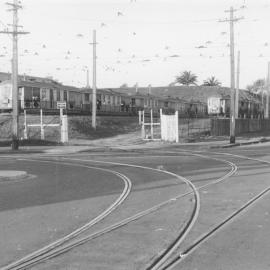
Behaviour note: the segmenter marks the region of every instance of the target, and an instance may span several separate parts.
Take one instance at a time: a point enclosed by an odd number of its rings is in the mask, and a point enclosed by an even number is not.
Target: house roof
[[[71,86],[61,85],[63,84],[56,83],[52,81],[44,82],[46,81],[41,82],[37,81],[32,81],[18,79],[18,86],[21,87],[29,87],[44,88],[53,89],[66,90],[71,91],[80,92],[84,91],[82,89]],[[11,84],[11,80],[6,80],[2,82],[0,83],[2,84]]]

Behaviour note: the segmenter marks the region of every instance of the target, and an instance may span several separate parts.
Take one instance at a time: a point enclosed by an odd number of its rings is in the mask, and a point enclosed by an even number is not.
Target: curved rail
[[[174,267],[180,263],[192,253],[203,243],[206,241],[222,228],[230,222],[237,216],[243,212],[245,210],[250,207],[269,192],[270,192],[270,186],[269,186],[258,194],[253,197],[247,202],[239,208],[213,228],[198,238],[188,247],[183,251],[173,258],[165,265],[159,270],[170,270],[174,269]],[[246,156],[232,154],[230,153],[211,152],[209,153],[215,154],[236,157],[234,158],[239,158],[248,160],[257,161],[263,163],[270,164],[270,162],[268,161],[263,160],[255,158],[246,157]],[[190,152],[194,153],[194,151],[188,151],[186,152]]]
[[[115,202],[109,206],[106,210],[92,220],[67,235],[44,247],[20,259],[1,268],[0,269],[3,270],[20,269],[20,268],[24,269],[27,265],[36,259],[70,240],[79,235],[103,219],[107,216],[113,211],[126,199],[129,194],[131,190],[132,185],[130,179],[124,175],[118,172],[112,170],[96,167],[89,166],[80,164],[58,162],[63,165],[75,166],[94,169],[108,172],[112,173],[118,176],[123,180],[125,184],[124,188],[122,192]],[[53,163],[55,164],[56,162],[52,161],[37,160],[25,159],[19,159],[21,160],[35,162]]]
[[[146,269],[149,270],[156,270],[160,268],[169,258],[172,254],[178,248],[192,228],[196,220],[197,220],[200,206],[199,195],[198,190],[206,187],[211,184],[215,184],[220,182],[229,177],[237,171],[237,166],[234,164],[226,160],[216,159],[218,158],[212,158],[212,159],[225,162],[231,166],[231,171],[224,176],[219,178],[215,181],[202,186],[197,189],[188,179],[188,182],[184,180],[192,189],[192,193],[194,193],[195,199],[195,204],[190,218],[184,228],[174,241],[170,244],[162,254],[156,258],[154,260]],[[149,168],[144,166],[135,165],[112,162],[92,160],[83,160],[85,161],[99,163],[111,164],[123,166],[127,166],[141,168]],[[196,153],[195,155],[205,158],[210,158]],[[160,171],[157,169],[150,168],[151,170]],[[77,161],[78,159],[72,159]],[[170,171],[169,174],[173,174]],[[167,171],[162,171],[167,173]],[[79,160],[82,161],[82,159]]]
[[[177,196],[134,215],[110,226],[100,231],[91,234],[84,237],[80,239],[74,240],[75,236],[71,238],[71,241],[66,241],[55,247],[43,253],[38,255],[34,260],[30,259],[25,263],[20,264],[15,267],[9,269],[26,269],[26,267],[30,267],[37,264],[42,261],[44,261],[57,256],[66,252],[75,247],[83,244],[106,233],[108,233],[129,223],[149,214],[154,212],[168,204],[173,203],[177,200],[185,196],[189,195],[193,193],[193,191],[188,192]],[[187,230],[181,232],[181,236],[176,239],[180,241],[174,241],[170,246],[170,251],[165,252],[158,258],[153,262],[157,265],[162,265],[170,257],[172,252],[177,248],[185,237],[195,221],[191,225],[191,221],[187,223],[185,227]],[[167,171],[141,166],[129,164],[101,161],[89,160],[65,158],[63,159],[92,162],[103,163],[140,168],[167,173],[183,181],[185,179],[180,176]],[[212,184],[215,184],[227,178],[237,171],[237,167],[232,163],[225,160],[218,159],[212,158],[220,161],[228,163],[231,167],[231,171],[225,175],[212,182],[202,186],[198,187],[197,190],[204,188]],[[87,166],[80,164],[75,165],[73,164],[61,162],[61,164],[72,165],[77,166],[88,167],[97,169],[101,168]],[[197,155],[206,158],[205,156],[196,154]],[[48,162],[50,161],[45,161],[39,160],[42,162]]]
[[[177,256],[170,261],[167,265],[160,269],[161,270],[170,270],[183,260],[194,251],[204,242],[212,236],[220,229],[235,218],[238,215],[245,210],[270,191],[270,185],[269,187],[262,191],[262,192],[255,196],[240,208],[234,212],[220,223],[212,229],[200,237],[191,245],[182,252]]]

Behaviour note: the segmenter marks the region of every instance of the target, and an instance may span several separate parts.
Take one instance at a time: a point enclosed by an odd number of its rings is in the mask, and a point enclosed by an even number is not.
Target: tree
[[[210,77],[206,80],[204,80],[203,85],[204,86],[220,86],[221,84],[221,83],[217,78],[216,80],[215,76],[212,76]]]
[[[252,84],[247,86],[247,90],[251,92],[256,93],[260,92],[260,90],[266,86],[266,82],[265,79],[258,79]]]
[[[188,86],[192,84],[196,85],[197,80],[197,76],[196,75],[191,73],[191,71],[183,71],[180,75],[176,77],[176,82],[183,85],[187,85]]]
[[[128,84],[126,83],[125,83],[121,85],[120,88],[128,88]]]

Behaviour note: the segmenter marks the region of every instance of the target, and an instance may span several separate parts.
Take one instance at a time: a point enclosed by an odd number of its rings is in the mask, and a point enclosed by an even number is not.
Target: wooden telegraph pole
[[[93,43],[91,43],[93,46],[93,75],[92,98],[92,126],[95,130],[96,128],[96,108],[97,104],[96,95],[96,43],[96,30],[93,30]]]
[[[18,35],[21,34],[26,34],[29,32],[18,31],[18,9],[19,9],[23,7],[19,4],[18,5],[18,0],[14,0],[13,3],[8,3],[6,4],[12,8],[10,10],[14,11],[13,12],[13,25],[12,23],[13,30],[11,31],[6,30],[4,31],[0,31],[0,33],[9,34],[11,34],[13,38],[13,45],[12,68],[12,117],[13,121],[12,126],[12,150],[18,150],[19,148],[19,140],[18,133],[19,119],[18,96]]]
[[[236,89],[235,106],[235,112],[236,112],[235,116],[236,120],[239,116],[239,90],[240,74],[240,51],[238,51],[237,58],[237,70],[236,85]]]
[[[233,23],[243,18],[234,18],[234,11],[237,11],[231,7],[230,10],[226,10],[225,12],[230,12],[230,18],[228,19],[218,21],[221,22],[229,22],[230,24],[230,61],[231,81],[231,95],[230,114],[230,143],[235,143],[235,114],[236,116],[235,109],[235,67],[234,48],[234,25],[235,24]]]
[[[269,103],[270,87],[270,62],[268,62],[268,66],[267,79],[266,97],[266,105],[265,118],[267,118],[268,120],[269,116]]]

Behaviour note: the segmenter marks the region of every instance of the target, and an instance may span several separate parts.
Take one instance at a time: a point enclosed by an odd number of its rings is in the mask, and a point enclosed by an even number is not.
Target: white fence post
[[[142,124],[141,135],[143,140],[145,137],[145,124],[144,126],[145,122],[145,118],[144,109],[142,112]]]
[[[68,126],[67,115],[62,115],[60,120],[61,122],[61,142],[63,143],[67,143],[68,141]]]
[[[176,111],[175,114],[175,127],[176,131],[175,129],[176,143],[180,142],[179,141],[179,134],[178,119],[178,111]]]
[[[26,110],[24,110],[24,139],[27,139],[27,119]]]
[[[143,124],[142,123],[142,122],[141,118],[142,114],[141,110],[138,111],[139,115],[139,125]]]
[[[41,108],[40,110],[40,122],[41,136],[41,140],[44,140],[45,138],[44,128],[43,121],[43,112]]]
[[[154,137],[153,130],[153,111],[152,108],[150,112],[151,114],[151,123],[150,128],[151,126],[151,139],[155,138]]]

